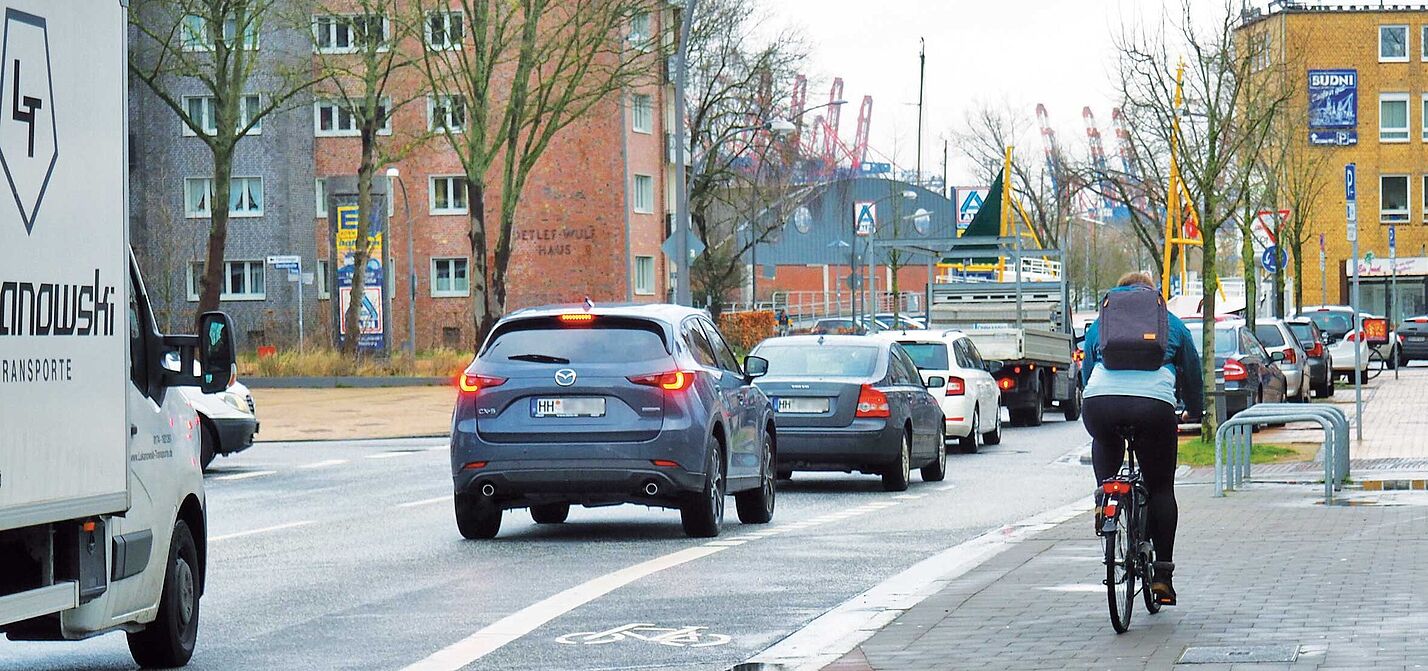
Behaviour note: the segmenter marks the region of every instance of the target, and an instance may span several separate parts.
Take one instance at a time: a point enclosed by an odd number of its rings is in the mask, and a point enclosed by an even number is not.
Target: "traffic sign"
[[[668,237],[661,246],[661,249],[666,256],[672,259],[678,259],[679,243],[679,234],[677,232]],[[689,235],[689,254],[691,260],[695,259],[705,251],[706,247],[702,241],[691,231]]]
[[[280,270],[287,270],[291,272],[301,272],[301,257],[297,255],[270,255],[266,257],[266,264]]]
[[[1390,223],[1388,230],[1388,244],[1391,257],[1396,257],[1396,226]]]
[[[872,235],[877,226],[876,211],[876,201],[859,201],[854,203],[854,219],[856,236],[868,236]]]
[[[1356,163],[1347,163],[1345,169],[1345,192],[1346,200],[1350,202],[1356,201]]]
[[[1288,258],[1287,252],[1278,246],[1268,246],[1261,255],[1261,263],[1265,270],[1270,273],[1275,273],[1287,266]]]

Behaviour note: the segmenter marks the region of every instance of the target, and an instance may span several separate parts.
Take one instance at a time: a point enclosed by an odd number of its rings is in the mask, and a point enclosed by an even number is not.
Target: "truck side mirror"
[[[199,319],[198,348],[197,356],[201,369],[200,388],[204,393],[214,393],[226,389],[233,374],[236,358],[232,320],[226,313],[219,311],[205,312]]]

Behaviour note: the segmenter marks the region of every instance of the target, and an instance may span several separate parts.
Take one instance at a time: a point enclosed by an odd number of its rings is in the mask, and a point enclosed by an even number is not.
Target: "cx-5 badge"
[[[576,372],[572,369],[561,369],[555,372],[554,377],[555,383],[560,386],[567,387],[575,383],[577,376]]]

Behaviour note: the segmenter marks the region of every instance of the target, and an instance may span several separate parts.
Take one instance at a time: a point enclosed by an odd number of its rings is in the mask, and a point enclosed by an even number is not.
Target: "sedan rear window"
[[[930,370],[949,370],[947,348],[945,344],[939,343],[903,342],[900,343],[919,369]]]
[[[1214,337],[1217,357],[1225,357],[1237,353],[1239,343],[1237,332],[1231,329],[1216,329]],[[1194,344],[1198,353],[1203,356],[1204,351],[1203,342],[1203,331],[1197,328],[1191,331]]]
[[[593,325],[567,326],[553,319],[541,318],[514,322],[501,326],[479,358],[486,360],[506,360],[554,364],[648,362],[669,357],[663,338],[652,323],[645,327],[637,320],[598,320]]]
[[[1306,317],[1312,321],[1322,330],[1336,337],[1341,336],[1349,331],[1351,327],[1351,313],[1345,312],[1334,312],[1325,311],[1306,313],[1300,316]]]
[[[873,374],[878,359],[879,347],[848,345],[773,345],[758,348],[757,354],[769,360],[769,377],[792,376],[869,377]]]
[[[1265,348],[1270,348],[1284,347],[1286,343],[1282,333],[1278,327],[1273,325],[1257,325],[1255,328],[1255,334]]]

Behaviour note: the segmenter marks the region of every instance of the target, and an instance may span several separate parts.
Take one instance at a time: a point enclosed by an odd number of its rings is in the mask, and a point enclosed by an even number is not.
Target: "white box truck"
[[[196,640],[199,598],[204,588],[206,545],[204,498],[196,414],[172,388],[185,385],[222,390],[233,372],[233,325],[223,313],[204,314],[198,325],[201,336],[159,335],[127,238],[126,10],[121,0],[0,0],[0,277],[0,630],[13,640],[68,640],[115,630],[125,630],[134,659],[144,666],[179,666],[188,662]],[[176,351],[182,364],[170,371],[162,362]]]

